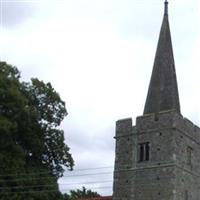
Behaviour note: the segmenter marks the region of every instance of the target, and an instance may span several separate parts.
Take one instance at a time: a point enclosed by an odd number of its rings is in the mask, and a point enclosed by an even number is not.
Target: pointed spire
[[[163,20],[160,33],[156,54],[154,62],[153,70],[150,83],[147,97],[144,110],[144,114],[153,113],[157,113],[161,111],[171,110],[175,110],[180,112],[180,108],[178,90],[176,76],[174,60],[173,53],[171,38],[169,23],[168,18],[168,2],[165,0],[165,7]]]
[[[164,14],[167,15],[168,15],[168,2],[169,1],[165,0],[165,4],[164,2],[165,6]]]

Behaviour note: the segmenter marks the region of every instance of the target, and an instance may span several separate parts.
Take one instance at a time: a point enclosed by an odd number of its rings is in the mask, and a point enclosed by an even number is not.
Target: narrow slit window
[[[185,200],[188,200],[188,192],[189,191],[185,190]]]
[[[148,161],[149,159],[149,151],[150,147],[149,149],[149,145],[148,141],[145,145],[145,153],[146,157],[145,155],[145,160]]]
[[[140,145],[140,161],[143,161],[144,159],[144,146],[142,145]]]
[[[148,161],[149,161],[150,155],[150,147],[149,142],[145,142],[147,143],[140,143],[138,148],[139,152],[138,156],[139,154],[139,162]]]
[[[191,166],[192,164],[192,159],[193,149],[192,148],[188,146],[187,149],[187,164]]]

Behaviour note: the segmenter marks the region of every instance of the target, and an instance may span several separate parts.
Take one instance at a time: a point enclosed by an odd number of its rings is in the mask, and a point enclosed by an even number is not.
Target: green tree
[[[57,179],[63,175],[64,167],[72,169],[74,164],[72,156],[69,152],[69,148],[64,142],[64,131],[59,129],[59,125],[67,114],[65,104],[61,99],[58,93],[53,88],[50,83],[45,84],[44,82],[37,79],[31,79],[30,83],[24,82],[20,80],[20,74],[17,68],[7,64],[4,62],[0,62],[0,164],[0,200],[53,200],[58,199],[62,196],[59,192],[58,188]]]
[[[63,195],[64,199],[65,200],[75,200],[83,198],[89,198],[96,197],[100,197],[100,195],[96,192],[91,191],[93,190],[87,189],[84,187],[83,186],[81,190],[79,189],[75,190],[71,190],[69,194],[65,194]]]

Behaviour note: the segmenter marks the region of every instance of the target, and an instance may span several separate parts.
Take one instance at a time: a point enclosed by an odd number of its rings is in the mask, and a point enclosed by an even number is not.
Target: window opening
[[[191,166],[192,164],[192,155],[193,149],[192,148],[188,146],[187,149],[187,164]]]
[[[145,142],[147,143],[140,143],[139,146],[139,160],[140,162],[144,161],[148,161],[150,156],[150,147],[149,142]]]
[[[140,150],[139,157],[140,157],[139,161],[143,161],[144,159],[144,147],[141,143],[140,146]]]
[[[188,192],[189,191],[185,190],[185,200],[188,200]]]
[[[149,143],[146,143],[145,145],[145,149],[146,153],[145,151],[146,159],[147,162],[149,159],[149,151],[150,147],[149,149]]]

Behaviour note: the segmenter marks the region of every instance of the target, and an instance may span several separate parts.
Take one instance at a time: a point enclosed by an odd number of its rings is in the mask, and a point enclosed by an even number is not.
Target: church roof
[[[180,107],[178,91],[174,60],[173,53],[169,23],[168,18],[168,3],[169,2],[165,1],[165,10],[159,38],[157,48],[155,59],[149,87],[146,101],[144,110],[144,114],[157,113],[161,111],[172,110],[176,110],[180,113]]]

